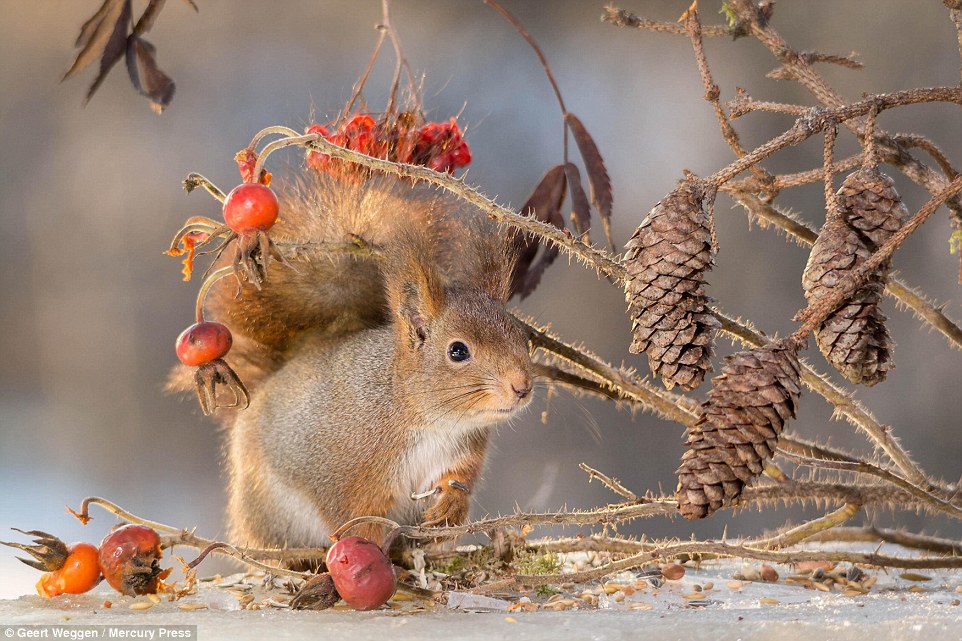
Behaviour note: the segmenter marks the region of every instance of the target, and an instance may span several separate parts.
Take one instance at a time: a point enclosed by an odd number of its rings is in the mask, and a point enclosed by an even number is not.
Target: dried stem
[[[197,173],[190,173],[182,184],[183,188],[189,193],[198,187],[202,187],[216,199],[223,203],[227,196],[215,185],[205,177]]]
[[[780,551],[759,549],[747,544],[731,544],[724,542],[686,542],[652,546],[643,552],[586,571],[552,575],[517,575],[503,580],[487,583],[471,591],[483,593],[496,593],[511,589],[531,589],[545,585],[555,585],[566,582],[591,582],[612,574],[626,571],[652,563],[680,557],[733,557],[788,564],[794,564],[807,561],[845,562],[873,566],[899,568],[962,568],[962,557],[901,557],[874,553],[842,552],[815,550]]]
[[[865,528],[847,527],[840,527],[824,532],[819,533],[809,538],[809,542],[881,542],[895,544],[903,547],[956,556],[962,556],[962,545],[957,540],[926,536],[903,531],[880,528],[870,526]]]
[[[838,526],[852,518],[861,508],[860,504],[854,503],[846,503],[840,508],[822,517],[807,522],[799,526],[785,531],[773,537],[752,542],[752,546],[768,549],[775,549],[791,547],[817,534]]]
[[[218,281],[231,275],[236,275],[234,268],[231,266],[227,266],[218,269],[207,276],[203,282],[198,292],[195,305],[195,317],[197,323],[204,322],[204,305],[207,296],[212,286]]]
[[[833,182],[833,159],[835,143],[838,131],[836,126],[830,125],[825,129],[823,151],[824,195],[826,206],[826,220],[837,219],[842,215],[841,207],[836,197]]]
[[[697,10],[697,1],[686,12],[685,26],[692,43],[696,60],[705,91],[704,98],[711,104],[723,136],[726,142],[738,158],[745,156],[746,152],[740,142],[738,134],[732,125],[720,102],[720,88],[713,80],[705,53],[702,37],[702,27]],[[768,174],[757,164],[750,168],[756,178],[763,181],[769,178]]]
[[[648,31],[683,35],[687,33],[686,26],[675,22],[655,21],[640,18],[631,12],[607,5],[601,21],[620,27],[633,28]],[[703,36],[734,36],[732,28],[721,25],[711,25],[701,27]]]
[[[589,481],[596,479],[613,492],[621,496],[631,502],[636,502],[640,500],[640,497],[623,486],[618,480],[603,473],[591,467],[584,463],[580,463],[579,468],[589,474]]]

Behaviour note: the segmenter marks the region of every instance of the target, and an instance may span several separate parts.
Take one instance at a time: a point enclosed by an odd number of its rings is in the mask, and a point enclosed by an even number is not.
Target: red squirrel
[[[492,428],[518,414],[531,402],[533,369],[527,334],[504,306],[511,293],[514,242],[479,213],[429,187],[386,176],[338,178],[323,175],[304,178],[293,192],[282,196],[280,219],[270,233],[275,242],[318,248],[354,237],[379,250],[376,257],[307,250],[289,266],[274,262],[261,289],[246,286],[237,291],[229,278],[213,288],[205,306],[209,315],[230,325],[235,340],[229,360],[252,394],[248,410],[220,412],[226,426],[230,536],[237,544],[260,547],[311,547],[329,544],[328,534],[350,518],[365,515],[388,517],[404,524],[455,525],[464,522],[484,463]],[[367,525],[354,532],[378,540],[381,528]],[[434,491],[422,501],[411,496]]]

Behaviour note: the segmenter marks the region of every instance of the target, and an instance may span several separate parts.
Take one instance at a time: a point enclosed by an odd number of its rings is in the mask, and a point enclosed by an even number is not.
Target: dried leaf
[[[150,30],[163,7],[166,0],[149,0],[148,4],[135,25],[132,34],[138,36],[143,34]],[[193,8],[196,10],[196,6]]]
[[[610,180],[603,159],[597,146],[581,122],[574,114],[566,113],[565,118],[571,130],[584,162],[588,178],[592,201],[599,212],[606,237],[610,245],[614,247],[610,226],[613,198]]]
[[[571,217],[574,226],[577,233],[586,237],[590,227],[590,206],[588,200],[581,183],[580,173],[577,167],[571,163],[566,163],[564,167],[567,181],[571,191],[572,211]]]
[[[159,69],[154,58],[155,48],[148,41],[136,36],[131,36],[128,41],[126,61],[130,79],[136,90],[150,100],[152,109],[159,114],[169,105],[175,91],[175,85],[171,78]]]
[[[535,263],[540,245],[531,235],[519,233],[516,238],[518,257],[513,277],[512,294],[517,294],[523,299],[532,293],[539,283],[542,275],[559,254],[558,248],[553,246],[545,246]],[[521,209],[521,213],[531,215],[537,219],[564,229],[565,223],[560,211],[566,192],[566,177],[564,165],[558,165],[548,170],[533,191]]]
[[[107,45],[119,28],[126,35],[126,25],[130,17],[130,0],[105,0],[96,13],[84,23],[74,47],[82,47],[73,63],[61,80],[65,80],[83,69],[104,52]],[[126,20],[120,19],[126,15]]]
[[[131,5],[130,0],[125,0],[122,6],[120,14],[115,23],[109,24],[109,20],[113,14],[109,14],[98,28],[91,41],[87,43],[79,58],[94,45],[93,56],[101,55],[100,67],[96,78],[89,88],[84,100],[85,105],[99,88],[112,68],[124,54],[126,50],[127,33],[131,16]],[[110,29],[108,38],[101,44],[103,36]]]

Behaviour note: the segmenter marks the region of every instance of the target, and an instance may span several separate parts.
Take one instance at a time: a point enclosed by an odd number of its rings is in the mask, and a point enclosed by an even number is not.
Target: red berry
[[[159,561],[162,555],[159,535],[152,529],[143,525],[129,524],[116,529],[107,535],[100,544],[99,557],[100,570],[111,587],[124,594],[129,595],[153,594],[157,592],[160,580],[166,576],[169,571],[162,571],[159,566]]]
[[[49,598],[65,594],[80,594],[88,591],[100,583],[101,573],[98,561],[98,549],[90,543],[74,543],[67,548],[68,554],[65,561],[61,567],[55,571],[44,574],[35,586],[40,596]]]
[[[396,591],[397,581],[391,562],[377,545],[368,539],[354,536],[340,539],[329,549],[326,559],[326,564],[338,593],[345,602],[356,610],[372,610],[386,603]]]
[[[187,366],[198,366],[222,357],[228,353],[232,345],[232,336],[230,330],[223,324],[210,321],[193,324],[183,331],[177,339],[175,348],[179,360]]]
[[[258,230],[265,231],[271,228],[277,219],[279,209],[277,197],[271,189],[261,184],[254,183],[240,185],[234,188],[225,199],[223,207],[223,213],[226,224],[235,232],[240,233]]]

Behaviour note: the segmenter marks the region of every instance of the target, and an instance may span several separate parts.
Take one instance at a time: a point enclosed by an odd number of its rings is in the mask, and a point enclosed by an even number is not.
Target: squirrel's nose
[[[525,378],[522,382],[511,382],[511,388],[519,400],[524,400],[532,392],[532,383],[529,378]]]

